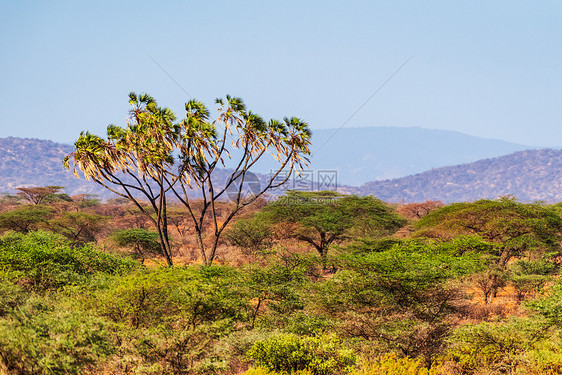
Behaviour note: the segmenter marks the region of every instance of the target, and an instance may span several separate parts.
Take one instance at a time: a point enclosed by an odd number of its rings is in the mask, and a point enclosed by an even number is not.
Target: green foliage
[[[456,312],[456,301],[461,297],[455,280],[479,270],[483,267],[483,262],[475,253],[467,253],[460,256],[448,246],[437,243],[426,244],[420,241],[408,241],[384,251],[363,252],[358,255],[347,253],[341,255],[341,265],[343,269],[332,278],[318,286],[319,290],[314,296],[318,304],[317,310],[327,313],[337,321],[337,330],[343,334],[367,339],[383,348],[401,351],[405,355],[416,357],[422,355],[431,364],[432,357],[443,348],[443,340],[450,328],[448,316]]]
[[[273,245],[274,234],[272,226],[264,220],[254,219],[238,219],[226,234],[226,238],[231,244],[240,248],[247,254],[254,254],[265,250]]]
[[[525,255],[532,257],[538,257],[550,252],[559,252],[560,233],[562,229],[562,219],[550,208],[537,203],[531,204],[523,204],[507,198],[496,200],[481,200],[470,203],[456,203],[442,208],[426,216],[416,223],[418,230],[415,234],[417,236],[442,237],[464,235],[478,235],[486,241],[501,245],[498,249],[498,263],[504,269],[512,257]]]
[[[389,237],[379,239],[367,238],[360,238],[355,240],[345,248],[345,251],[354,254],[354,255],[365,254],[372,252],[377,252],[389,250],[395,245],[402,243],[403,241],[395,238]]]
[[[99,206],[101,204],[101,200],[94,195],[85,194],[83,195],[73,196],[71,197],[73,201],[77,203],[78,207],[82,209],[88,208],[95,207]],[[114,198],[114,200],[123,199],[121,198]],[[105,202],[109,203],[109,199]]]
[[[553,374],[562,372],[562,285],[555,284],[558,270],[556,219],[551,222],[549,208],[506,200],[457,205],[419,230],[413,239],[385,236],[392,230],[381,222],[369,223],[369,204],[332,193],[291,193],[296,200],[286,215],[297,215],[308,206],[311,210],[295,222],[277,219],[275,211],[288,209],[269,207],[251,218],[237,221],[231,240],[260,254],[257,262],[234,268],[223,266],[149,267],[95,250],[93,246],[77,246],[64,235],[44,232],[10,233],[0,237],[0,372],[24,374],[63,373],[127,374],[218,374],[241,373],[251,361],[256,366],[246,373],[263,374],[411,374],[488,373]],[[349,221],[358,216],[357,227],[345,229],[332,243],[341,243],[325,258],[291,248],[292,243],[269,247],[285,230],[290,236],[319,235],[310,218],[318,219],[318,225],[336,225],[336,215]],[[145,230],[117,231],[112,238],[117,244],[137,248],[143,255],[158,251],[158,233]],[[489,303],[504,284],[513,286],[519,299],[502,297],[514,291],[507,287],[494,303],[483,307],[472,297],[476,287]],[[500,222],[492,223],[496,214],[516,226],[503,233]],[[78,217],[63,214],[58,216],[70,225],[81,224]],[[333,275],[319,270],[327,261],[335,266]],[[479,225],[480,230],[470,230],[459,224]],[[479,309],[491,312],[484,318]]]
[[[482,268],[482,260],[474,253],[466,253],[460,256],[454,252],[455,248],[447,244],[431,243],[426,243],[418,241],[408,241],[395,245],[385,251],[374,251],[360,256],[343,254],[341,257],[343,261],[343,267],[348,270],[352,270],[356,273],[363,275],[372,275],[381,281],[385,280],[392,281],[400,281],[402,285],[401,289],[421,290],[449,279],[472,273]]]
[[[21,305],[27,299],[28,295],[22,286],[11,284],[2,274],[0,280],[0,318],[5,316],[14,309]]]
[[[381,201],[372,197],[342,196],[334,192],[300,192],[292,191],[275,202],[267,206],[253,218],[253,222],[297,225],[289,235],[312,245],[324,259],[327,254],[328,248],[332,244],[347,238],[364,237],[375,237],[390,234],[404,224],[405,220],[393,213],[391,209]]]
[[[265,326],[272,325],[276,327],[284,324],[284,318],[291,315],[296,311],[302,310],[304,306],[303,298],[300,293],[308,283],[308,279],[305,276],[303,268],[299,267],[293,268],[275,264],[264,267],[256,266],[249,266],[242,270],[244,277],[243,284],[247,294],[255,303],[251,316],[252,328],[257,322],[259,326]]]
[[[71,309],[64,301],[49,299],[45,297],[31,296],[24,303],[20,303],[17,309],[13,309],[0,320],[0,357],[8,373],[23,374],[80,374],[82,368],[95,365],[109,355],[115,350],[109,324],[103,320]]]
[[[90,245],[79,248],[71,248],[67,240],[62,236],[42,231],[25,234],[6,234],[0,238],[0,271],[8,277],[29,288],[40,290],[57,288],[67,285],[87,282],[89,277],[99,273],[118,275],[128,272],[136,266],[133,262],[103,253],[94,249]]]
[[[52,194],[47,196],[43,201],[45,203],[50,204],[48,203],[63,202],[73,202],[73,200],[68,194],[64,193],[61,193],[57,194]]]
[[[461,366],[465,372],[472,372],[484,368],[499,372],[514,373],[525,368],[530,352],[536,349],[537,343],[544,339],[548,333],[540,321],[528,319],[513,319],[507,322],[491,323],[484,322],[479,324],[460,327],[455,331],[449,339],[450,345],[448,356]]]
[[[248,309],[246,297],[241,292],[236,280],[237,276],[234,271],[225,267],[188,267],[180,268],[159,269],[132,274],[121,279],[110,288],[99,293],[93,302],[100,314],[118,322],[126,323],[133,327],[151,327],[161,325],[172,328],[189,328],[193,330],[204,324],[214,324],[226,331],[237,322],[246,321]]]
[[[355,364],[356,357],[353,351],[345,346],[343,342],[334,335],[325,335],[309,337],[302,337],[292,334],[277,334],[264,341],[257,341],[247,354],[257,365],[276,372],[289,373],[301,370],[308,370],[312,374],[317,375],[332,374],[344,371]]]
[[[492,260],[492,264],[501,252],[501,245],[488,241],[477,235],[460,235],[446,242],[438,242],[433,244],[446,251],[450,254],[462,255],[467,254],[476,254],[487,260]]]
[[[526,295],[540,292],[543,286],[551,279],[553,274],[556,272],[558,267],[552,262],[542,259],[532,261],[520,259],[509,266],[509,275],[508,282],[518,291],[518,298],[521,300]]]
[[[544,318],[548,323],[550,325],[562,328],[562,284],[556,283],[550,290],[548,295],[543,298],[528,302],[527,306]]]
[[[415,359],[407,357],[399,357],[395,354],[389,353],[373,360],[369,359],[367,363],[356,370],[351,372],[350,375],[434,375],[441,373],[439,367],[433,365],[431,369],[427,369],[421,359]]]
[[[32,205],[26,205],[15,209],[1,213],[0,214],[0,229],[16,231],[22,233],[27,233],[30,231],[39,229],[41,225],[45,223],[52,215],[54,211],[52,208],[44,206]]]
[[[157,232],[147,230],[138,228],[119,230],[113,234],[112,239],[114,241],[120,246],[125,247],[133,247],[135,257],[144,261],[145,255],[160,255],[160,249],[159,236]]]
[[[109,217],[78,211],[80,212],[64,212],[56,218],[49,220],[48,225],[50,229],[65,236],[71,242],[76,245],[82,245],[91,242],[95,242],[97,236],[108,221]]]

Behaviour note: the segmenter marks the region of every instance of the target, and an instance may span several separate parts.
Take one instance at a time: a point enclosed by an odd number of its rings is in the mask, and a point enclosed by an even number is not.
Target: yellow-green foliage
[[[250,367],[247,371],[242,374],[243,375],[273,375],[280,374],[280,373],[272,371],[270,371],[262,367],[258,367],[256,368]],[[309,370],[299,370],[295,372],[291,372],[290,375],[312,375],[312,372]]]
[[[386,354],[376,359],[375,361],[366,363],[354,369],[350,369],[337,373],[345,373],[349,375],[444,375],[450,373],[444,365],[434,365],[429,369],[425,367],[421,359],[414,359],[407,357],[400,357],[395,354]],[[278,372],[269,370],[263,367],[251,368],[241,375],[276,375],[280,374],[301,375],[312,375],[314,372],[308,369],[289,372]]]
[[[354,365],[356,360],[354,352],[350,349],[335,335],[325,335],[310,337],[303,337],[293,334],[283,334],[275,335],[264,341],[257,341],[247,354],[256,364],[270,370],[285,373],[289,373],[301,370],[308,370],[315,375],[325,375],[344,372],[348,368]]]
[[[433,370],[429,370],[423,365],[423,361],[420,359],[414,359],[407,357],[399,357],[394,354],[388,354],[380,357],[373,362],[363,365],[358,369],[350,373],[350,375],[435,375],[439,373]]]

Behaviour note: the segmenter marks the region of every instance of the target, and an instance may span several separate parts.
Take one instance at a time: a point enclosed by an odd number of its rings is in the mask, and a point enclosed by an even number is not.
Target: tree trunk
[[[207,258],[204,245],[202,238],[202,234],[201,231],[196,229],[196,237],[198,245],[199,245],[201,256],[203,263],[203,264],[207,265]]]

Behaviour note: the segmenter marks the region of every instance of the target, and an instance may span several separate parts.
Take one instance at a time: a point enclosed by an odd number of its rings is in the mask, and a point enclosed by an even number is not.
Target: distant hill
[[[401,177],[423,172],[433,168],[468,163],[482,159],[500,156],[532,148],[533,147],[492,139],[485,139],[451,131],[424,129],[416,127],[362,127],[363,128],[318,129],[312,130],[311,162],[310,167],[313,171],[336,170],[340,184],[359,186],[370,181]],[[259,172],[267,173],[274,164],[272,158],[270,163],[262,163],[256,167]]]
[[[504,156],[482,160],[473,163],[448,167],[437,168],[426,172],[401,178],[366,183],[352,192],[359,194],[372,194],[385,201],[392,202],[419,202],[427,200],[440,200],[447,202],[473,201],[482,198],[494,198],[504,195],[512,195],[521,201],[530,202],[539,200],[549,202],[562,202],[562,150],[545,149],[518,152]]]
[[[359,188],[348,187],[353,183],[380,178],[384,176],[400,176],[442,166],[446,163],[457,164],[467,159],[471,161],[479,156],[504,152],[509,153],[522,146],[495,140],[487,140],[452,132],[429,130],[414,128],[344,128],[322,147],[326,140],[333,134],[333,130],[318,130],[314,132],[313,141],[312,173],[317,183],[319,172],[337,170],[337,183],[342,192],[357,192],[376,195],[385,200],[394,201],[406,200],[441,199],[448,201],[474,199],[455,193],[450,184],[446,193],[438,188],[440,178],[451,178],[448,171],[441,177],[434,175],[428,181],[415,176],[400,180],[371,182]],[[95,194],[105,199],[114,195],[91,181],[77,178],[62,166],[62,159],[73,150],[72,146],[45,140],[14,138],[0,138],[0,192],[15,194],[15,188],[22,186],[35,186],[58,185],[63,186],[67,194]],[[498,164],[487,171],[488,177],[479,177],[477,183],[483,188],[494,171],[498,174],[504,166]],[[535,194],[526,191],[524,196],[517,191],[508,191],[525,199],[543,199],[540,188]],[[220,171],[216,181],[222,182],[226,179],[227,171]],[[269,173],[268,165],[263,165],[256,172]],[[468,177],[459,172],[459,179],[466,182]],[[463,184],[459,182],[446,180],[453,184]],[[396,181],[405,181],[403,187]],[[512,168],[518,171],[519,167],[515,164]],[[476,195],[479,190],[471,189]],[[523,183],[512,182],[518,186]],[[533,155],[531,151],[524,155]],[[523,182],[528,177],[522,177]],[[508,177],[502,176],[500,180]]]
[[[64,192],[70,195],[85,194],[95,195],[102,199],[115,198],[115,194],[95,183],[84,178],[79,179],[70,171],[64,168],[62,161],[64,157],[73,151],[73,146],[44,140],[10,137],[8,138],[0,138],[0,194],[15,194],[18,187],[41,186],[55,185],[64,187]],[[230,176],[232,170],[216,168],[214,176],[215,187],[222,187]],[[268,173],[256,174],[262,184],[270,177]],[[298,185],[291,178],[287,188],[294,188]],[[271,196],[282,194],[284,190],[270,191]],[[199,197],[199,191],[193,191],[193,197]]]
[[[504,155],[532,148],[532,147],[491,139],[485,139],[451,131],[425,129],[414,127],[365,127],[363,128],[343,128],[336,133],[336,129],[313,130],[311,168],[315,170],[338,170],[338,179],[344,184],[358,186],[369,181],[402,177],[426,171],[433,168],[468,163],[482,159]]]
[[[72,195],[77,194],[97,194],[106,197],[110,196],[104,190],[91,181],[76,178],[73,173],[65,169],[62,164],[63,158],[73,150],[72,146],[45,140],[9,137],[0,139],[0,193],[14,193],[16,187],[27,186],[41,186],[56,185],[66,187],[65,192]]]
[[[78,178],[70,171],[64,168],[62,161],[64,157],[73,151],[73,146],[45,140],[9,137],[10,138],[0,138],[0,193],[14,194],[18,191],[14,190],[19,187],[56,185],[64,187],[64,192],[70,195],[85,194],[95,195],[102,199],[115,198],[115,194],[95,183],[84,178]],[[215,174],[217,187],[221,185],[230,175],[226,169],[217,169]],[[266,176],[257,175],[263,180]],[[194,192],[194,196],[198,197],[198,192]]]

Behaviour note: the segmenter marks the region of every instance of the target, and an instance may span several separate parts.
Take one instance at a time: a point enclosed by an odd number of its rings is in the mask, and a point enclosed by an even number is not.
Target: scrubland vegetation
[[[69,197],[54,187],[46,191],[30,191],[44,196],[38,201],[24,194],[3,197],[0,202],[0,372],[10,374],[395,374],[554,374],[562,372],[562,286],[558,283],[562,221],[560,205],[524,204],[508,197],[445,206],[437,202],[390,206],[372,197],[340,196],[331,192],[292,192],[270,203],[260,199],[240,212],[220,240],[214,265],[203,265],[194,231],[183,207],[168,202],[168,225],[174,265],[169,267],[159,251],[158,237],[149,219],[124,198],[102,203],[88,196]],[[229,211],[228,202],[218,202],[219,222]],[[214,241],[213,233],[203,233],[204,241]]]
[[[291,172],[307,166],[310,141],[309,125],[295,117],[267,121],[247,109],[241,98],[216,99],[218,119],[213,121],[208,108],[196,99],[186,103],[186,117],[178,122],[172,110],[159,107],[151,95],[131,93],[129,118],[125,127],[109,125],[105,139],[83,131],[63,162],[66,167],[108,189],[121,198],[102,203],[88,196],[69,197],[57,186],[19,188],[18,196],[4,196],[0,211],[0,300],[0,365],[3,372],[15,374],[425,374],[562,373],[561,338],[562,287],[558,284],[562,222],[560,206],[520,203],[510,198],[444,205],[437,201],[391,206],[375,198],[324,191],[289,192],[268,202],[263,197],[289,180]],[[249,170],[264,155],[271,155],[280,165],[262,182]],[[216,170],[237,158],[224,183],[218,184]],[[230,148],[239,150],[238,156],[230,154]]]

